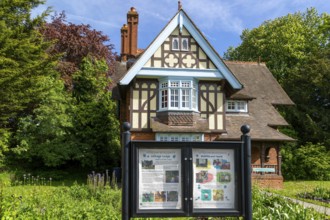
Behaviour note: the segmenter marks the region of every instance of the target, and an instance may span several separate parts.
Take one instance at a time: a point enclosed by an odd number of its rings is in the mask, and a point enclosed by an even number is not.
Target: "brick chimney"
[[[137,49],[138,35],[138,14],[135,8],[131,7],[129,12],[127,14],[127,25],[124,24],[122,28],[121,29],[121,59],[122,61],[126,61],[130,58],[136,56],[138,51]]]
[[[127,61],[128,51],[129,51],[128,48],[128,28],[126,24],[125,23],[121,29],[121,60],[123,61]]]

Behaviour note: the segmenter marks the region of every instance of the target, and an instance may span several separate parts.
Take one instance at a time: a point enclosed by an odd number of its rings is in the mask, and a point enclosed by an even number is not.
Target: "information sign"
[[[275,173],[275,168],[253,168],[253,171],[256,172],[266,172]]]
[[[139,194],[138,198],[139,202],[139,209],[182,209],[181,177],[181,149],[151,149],[139,148],[139,162],[138,160],[139,167]]]
[[[194,177],[193,186],[193,207],[196,209],[204,209],[208,208],[219,209],[235,209],[235,200],[236,190],[234,151],[233,149],[193,149],[193,179]]]

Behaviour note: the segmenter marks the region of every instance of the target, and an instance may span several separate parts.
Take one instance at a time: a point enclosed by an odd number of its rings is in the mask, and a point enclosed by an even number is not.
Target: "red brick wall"
[[[145,132],[133,132],[132,130],[131,135],[131,140],[155,140],[155,133]]]
[[[256,185],[263,188],[272,188],[279,189],[283,188],[283,178],[282,176],[274,175],[252,175],[252,181],[253,185]]]

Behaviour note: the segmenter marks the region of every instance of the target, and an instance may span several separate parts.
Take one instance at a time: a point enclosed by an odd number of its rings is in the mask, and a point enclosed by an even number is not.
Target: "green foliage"
[[[110,165],[118,166],[119,154],[119,125],[115,113],[116,107],[110,96],[111,94],[106,88],[109,80],[106,76],[107,66],[105,62],[85,58],[80,69],[74,76],[74,83],[73,98],[65,91],[63,81],[59,79],[49,79],[44,81],[44,88],[49,89],[44,94],[42,101],[37,108],[33,111],[33,115],[29,115],[20,119],[19,128],[16,136],[17,146],[11,150],[21,159],[25,159],[31,162],[37,160],[43,162],[37,165],[45,165],[49,167],[58,167],[72,161],[77,161],[83,166],[88,167],[109,168]]]
[[[311,219],[318,219],[320,220],[325,219],[326,216],[317,212],[310,208],[305,208],[299,205],[280,196],[275,195],[271,195],[267,193],[263,192],[256,188],[253,188],[253,219],[286,219],[290,220]]]
[[[26,186],[4,187],[0,188],[0,218],[3,219],[110,219],[112,220],[121,219],[121,191],[117,189],[112,189],[107,186],[101,189],[96,192],[83,185],[74,184],[70,187],[60,186],[62,187],[40,186]],[[267,194],[259,189],[253,188],[253,219],[311,219],[320,220],[326,217],[310,209],[306,209],[299,205],[277,196]],[[196,218],[169,218],[172,219],[179,219],[184,220]],[[169,219],[167,218],[147,218],[150,219]],[[224,218],[227,219],[237,219],[235,218]],[[215,217],[210,219],[220,219]]]
[[[314,54],[319,50],[320,45],[324,45],[326,41],[326,37],[320,33],[319,29],[323,23],[322,17],[318,15],[317,11],[313,7],[304,13],[299,12],[274,19],[265,22],[260,26],[251,30],[247,29],[243,31],[241,36],[242,44],[235,49],[231,48],[225,55],[225,59],[232,59],[250,61],[257,61],[260,57],[262,61],[267,62],[267,66],[271,69],[276,78],[281,82],[282,82],[288,78],[290,73],[290,69],[303,62],[310,54]]]
[[[7,129],[0,128],[0,168],[4,165],[5,157],[5,153],[9,151],[9,144],[11,136],[11,132]]]
[[[284,181],[283,185],[285,186],[281,189],[273,189],[269,188],[268,190],[276,194],[281,195],[287,197],[298,199],[310,203],[323,206],[330,208],[330,204],[328,203],[321,202],[311,199],[299,197],[297,196],[301,194],[301,195],[311,193],[311,190],[318,189],[330,189],[330,181]]]
[[[319,187],[315,187],[312,192],[309,192],[299,193],[297,196],[301,198],[305,198],[310,199],[324,201],[330,201],[330,189]]]
[[[73,95],[76,101],[73,122],[73,128],[75,136],[75,146],[77,146],[77,150],[74,158],[79,161],[84,166],[105,169],[110,166],[118,166],[120,150],[119,139],[119,123],[115,116],[116,106],[113,100],[111,100],[111,94],[107,89],[107,85],[109,84],[109,80],[106,76],[107,64],[103,61],[94,60],[90,58],[85,58],[81,66],[81,70],[75,74],[73,79],[74,87]]]
[[[18,130],[16,136],[17,146],[11,150],[16,154],[18,158],[25,159],[30,161],[37,158],[41,160],[46,166],[56,166],[64,164],[66,161],[70,160],[74,152],[71,139],[72,121],[72,116],[73,110],[70,104],[71,98],[65,93],[63,83],[60,79],[47,78],[49,79],[45,79],[43,87],[48,90],[44,95],[37,109],[33,110],[33,114],[27,116],[20,119]]]
[[[44,79],[44,77],[53,73],[53,64],[45,52],[50,44],[44,42],[42,37],[36,28],[42,26],[44,19],[48,12],[48,10],[40,16],[35,18],[30,18],[30,13],[33,8],[44,2],[41,0],[17,0],[13,1],[7,0],[2,0],[0,3],[0,86],[0,113],[0,129],[12,132],[16,127],[19,117],[32,111],[40,100],[40,95],[44,92],[38,87],[38,82]],[[1,132],[1,135],[6,135],[6,132]]]
[[[108,76],[114,69],[107,69],[114,66],[114,55],[108,37],[97,31],[91,29],[89,25],[82,25],[66,24],[61,16],[53,19],[52,23],[46,23],[45,18],[50,13],[48,9],[39,16],[31,19],[31,10],[44,2],[43,0],[1,0],[0,5],[0,111],[0,167],[5,161],[9,164],[21,164],[21,166],[40,167],[60,167],[72,163],[90,167],[118,165],[119,143],[119,127],[114,113],[116,108],[114,102],[110,99],[111,93],[106,89],[109,84]],[[74,83],[74,87],[68,86],[65,70],[70,70],[69,81]],[[68,64],[75,68],[60,68]]]
[[[0,218],[3,219],[112,219],[121,219],[120,207],[121,205],[121,194],[119,190],[110,189],[108,186],[100,194],[94,194],[85,186],[76,185],[69,187],[23,186],[10,187],[2,189],[0,195]]]
[[[282,168],[283,174],[286,179],[295,180],[297,179],[302,180],[330,180],[330,151],[328,151],[324,145],[318,144],[307,143],[307,145],[296,148],[293,145],[290,149],[289,147],[283,149],[283,164]]]
[[[329,101],[330,93],[330,47],[328,47],[319,52],[318,54],[312,55],[303,63],[297,71],[291,73],[291,77],[283,84],[289,94],[296,104],[296,107],[286,109],[286,118],[295,128],[298,134],[300,143],[304,144],[308,142],[318,143],[322,143],[330,149],[330,99]],[[292,86],[294,85],[300,85],[298,86]]]

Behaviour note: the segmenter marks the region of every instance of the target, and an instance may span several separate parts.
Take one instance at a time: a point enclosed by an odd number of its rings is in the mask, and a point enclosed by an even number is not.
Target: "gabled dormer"
[[[238,90],[242,88],[241,84],[231,72],[213,48],[194,24],[184,11],[181,8],[177,13],[144,52],[119,82],[120,85],[127,85],[136,77],[165,76],[191,76],[192,72],[194,77],[210,79],[225,79],[230,87],[235,90]],[[157,72],[154,72],[155,68],[158,68]]]

